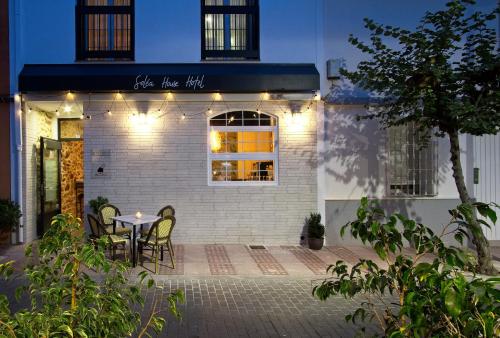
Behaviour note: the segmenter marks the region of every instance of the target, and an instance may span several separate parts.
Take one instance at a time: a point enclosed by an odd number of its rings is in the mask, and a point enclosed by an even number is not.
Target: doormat
[[[265,246],[261,245],[249,245],[249,248],[253,250],[258,249],[266,249]]]

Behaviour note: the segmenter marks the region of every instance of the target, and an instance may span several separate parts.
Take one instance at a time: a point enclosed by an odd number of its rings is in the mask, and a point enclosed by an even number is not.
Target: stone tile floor
[[[170,318],[161,337],[350,337],[355,336],[359,329],[344,321],[344,316],[356,308],[358,302],[340,297],[335,297],[323,302],[311,296],[313,286],[326,277],[325,267],[341,259],[352,265],[361,257],[377,260],[374,252],[366,248],[358,247],[326,247],[319,251],[315,251],[295,246],[272,246],[261,249],[252,249],[243,245],[202,245],[180,244],[175,246],[176,269],[169,269],[170,260],[166,254],[160,265],[160,273],[154,277],[164,289],[146,293],[146,309],[143,315],[148,316],[147,309],[155,298],[168,294],[171,290],[180,289],[184,290],[186,297],[186,304],[178,306],[184,316],[180,322]],[[23,262],[23,246],[15,246],[7,249],[0,249],[0,260],[11,259]],[[8,283],[0,282],[0,292],[12,295],[15,288],[20,281],[16,279]],[[153,265],[149,258],[150,253],[145,251],[143,264],[132,270],[134,274],[145,269],[152,271]],[[377,327],[373,324],[368,326],[368,333],[374,333]],[[500,250],[493,249],[494,255],[500,254]]]

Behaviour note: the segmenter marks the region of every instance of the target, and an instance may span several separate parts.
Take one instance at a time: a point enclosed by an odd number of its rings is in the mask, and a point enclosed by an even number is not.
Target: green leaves
[[[137,284],[129,282],[129,265],[108,259],[105,254],[106,241],[96,241],[95,245],[86,243],[79,219],[70,215],[62,214],[53,218],[51,226],[36,247],[28,246],[25,253],[30,257],[34,251],[34,256],[39,258],[38,264],[26,266],[24,271],[30,285],[18,287],[15,293],[16,298],[20,298],[24,292],[31,301],[31,308],[10,314],[7,298],[0,294],[0,320],[8,325],[0,325],[0,337],[8,336],[31,337],[48,336],[67,337],[120,337],[131,336],[141,325],[141,309],[144,305],[142,282],[148,277],[147,287],[155,287],[155,281],[145,272],[139,273]],[[182,292],[178,291],[168,298],[168,308],[176,319],[180,317],[176,303],[184,298]],[[166,318],[156,315],[146,325],[146,330],[150,328],[159,334],[164,326]],[[0,264],[0,276],[7,277],[12,273],[12,262]],[[92,273],[85,273],[92,269]]]
[[[346,298],[361,301],[359,307],[352,313],[346,315],[346,321],[357,323],[372,320],[377,317],[384,331],[384,336],[393,337],[445,337],[462,335],[467,336],[491,337],[500,335],[500,277],[482,279],[463,275],[462,270],[470,265],[470,255],[459,248],[446,246],[439,235],[435,234],[431,229],[400,214],[387,215],[378,207],[376,202],[363,199],[356,214],[357,219],[345,225],[341,231],[349,230],[353,237],[360,239],[370,246],[385,263],[383,267],[372,261],[363,259],[350,268],[342,260],[328,267],[327,272],[332,276],[313,288],[313,295],[323,301],[334,295],[340,295]],[[466,236],[467,219],[473,215],[473,207],[469,205],[462,205],[450,211],[452,219],[443,232],[452,234],[461,239]],[[415,246],[416,252],[412,255],[402,254],[403,237]]]

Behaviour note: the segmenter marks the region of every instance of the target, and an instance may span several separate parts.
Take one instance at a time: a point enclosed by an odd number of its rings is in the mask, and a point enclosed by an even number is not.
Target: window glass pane
[[[237,160],[224,161],[214,160],[212,163],[212,181],[274,181],[274,160]]]
[[[255,5],[255,0],[204,0],[205,6],[222,6],[226,5],[231,6],[247,6],[247,5],[251,6]]]
[[[229,14],[230,26],[230,50],[243,50],[247,49],[247,35],[246,37],[247,29],[247,14]]]
[[[261,132],[254,131],[248,132],[225,132],[214,130],[210,130],[210,145],[212,153],[238,153],[261,152],[266,152],[270,153],[274,152],[274,132],[269,131]]]
[[[389,150],[388,169],[389,195],[431,196],[436,194],[436,178],[437,170],[435,156],[437,149],[435,141],[431,139],[427,140],[427,145],[421,144],[422,136],[413,123],[407,125],[391,127],[388,131],[388,146]]]
[[[243,114],[244,125],[247,126],[258,126],[259,124],[259,117],[257,112],[249,111],[244,111]]]
[[[205,50],[224,50],[224,14],[205,14]]]
[[[60,122],[59,127],[60,128],[59,133],[60,131],[59,139],[78,139],[83,138],[83,133],[84,129],[83,124],[85,122],[79,119],[76,120],[72,119],[68,120],[62,119],[58,121]]]
[[[85,0],[85,5],[88,6],[130,6],[130,0]]]
[[[227,113],[227,126],[242,126],[242,112],[240,111],[236,112],[233,112]]]

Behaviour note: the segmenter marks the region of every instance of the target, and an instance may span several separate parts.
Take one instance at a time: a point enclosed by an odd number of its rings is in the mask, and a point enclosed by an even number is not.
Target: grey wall
[[[380,205],[388,214],[397,212],[407,217],[415,220],[428,226],[437,233],[441,233],[442,229],[450,220],[448,210],[455,208],[461,202],[457,199],[380,199]],[[356,219],[356,211],[359,205],[359,200],[328,200],[326,203],[326,218],[325,222],[326,228],[326,241],[327,245],[361,245],[361,242],[352,238],[347,231],[343,238],[340,237],[340,228],[348,222]],[[446,243],[457,245],[457,244],[449,235],[445,240]]]

